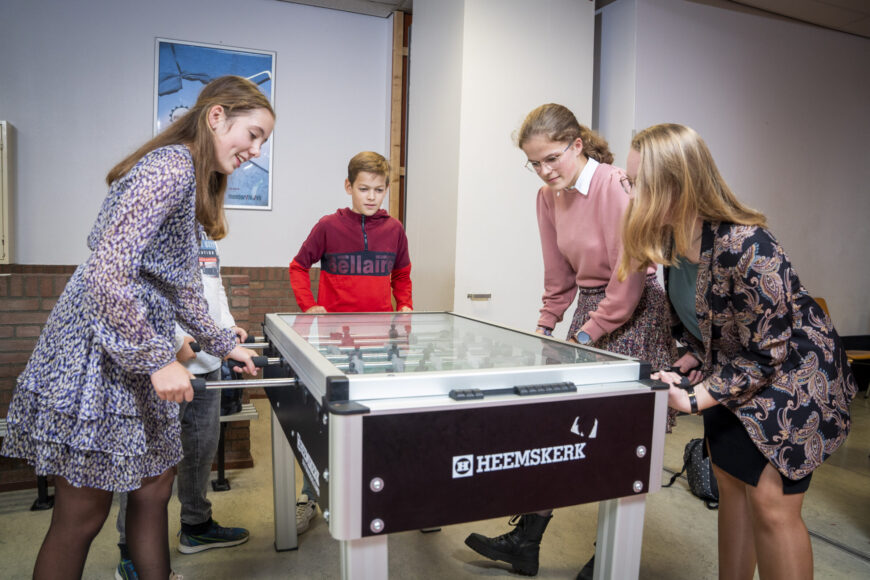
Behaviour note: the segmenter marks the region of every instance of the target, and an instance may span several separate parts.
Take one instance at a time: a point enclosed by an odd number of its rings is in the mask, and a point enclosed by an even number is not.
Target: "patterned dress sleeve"
[[[236,345],[236,337],[234,333],[229,327],[221,328],[208,312],[199,269],[197,268],[194,273],[189,284],[180,285],[177,289],[174,300],[177,308],[176,316],[178,321],[200,345],[204,351],[219,358],[225,357]]]
[[[689,332],[680,321],[671,326],[671,336],[681,345],[686,348],[688,352],[699,361],[703,361],[705,350],[702,342]],[[672,320],[680,318],[672,307],[670,313]]]
[[[711,395],[728,407],[735,408],[743,404],[772,382],[780,372],[789,352],[789,342],[792,334],[791,319],[786,286],[790,265],[781,247],[766,230],[754,227],[738,226],[733,228],[722,240],[723,247],[717,258],[719,271],[730,273],[727,277],[723,274],[719,280],[714,276],[712,290],[715,302],[721,305],[730,305],[729,309],[720,308],[713,312],[714,319],[724,322],[721,332],[740,337],[734,349],[720,350],[715,354],[712,374],[708,379]]]
[[[139,295],[138,277],[143,253],[166,219],[185,199],[185,192],[193,185],[194,175],[191,160],[179,154],[168,153],[164,155],[149,154],[124,180],[129,180],[124,187],[112,187],[119,191],[114,207],[94,244],[83,273],[84,285],[89,295],[95,338],[114,361],[128,372],[150,374],[172,362],[175,356],[172,341],[156,332],[148,317],[147,307]]]

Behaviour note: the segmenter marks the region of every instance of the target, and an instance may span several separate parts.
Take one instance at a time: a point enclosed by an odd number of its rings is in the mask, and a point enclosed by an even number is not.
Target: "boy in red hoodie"
[[[388,189],[390,167],[388,161],[378,153],[367,151],[355,155],[349,162],[345,189],[352,199],[351,207],[320,218],[290,264],[289,273],[292,288],[298,307],[307,313],[346,312],[380,312],[393,310],[391,295],[395,298],[396,310],[404,312],[412,310],[412,285],[410,277],[411,266],[406,235],[400,222],[380,208]],[[316,514],[316,497],[309,478],[304,475],[302,492],[296,503],[296,523],[298,535],[307,530],[310,522]],[[317,300],[313,295],[310,285],[309,269],[319,261],[321,266]]]
[[[380,207],[389,186],[389,162],[376,152],[364,151],[350,159],[345,187],[352,200],[352,206],[323,217],[316,224],[290,265],[289,272],[292,289],[298,305],[305,313],[344,312],[369,312],[392,311],[391,293],[395,298],[397,311],[412,311],[412,289],[407,239],[402,224]],[[319,260],[321,265],[318,295],[316,301],[310,289],[309,269]]]

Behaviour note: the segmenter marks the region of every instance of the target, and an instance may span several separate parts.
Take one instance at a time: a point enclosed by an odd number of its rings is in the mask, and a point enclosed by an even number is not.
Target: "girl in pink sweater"
[[[537,328],[538,333],[549,335],[578,295],[577,305],[567,338],[572,341],[648,361],[656,368],[668,368],[675,359],[670,329],[668,301],[656,278],[654,265],[621,281],[616,277],[622,254],[621,223],[629,202],[625,171],[610,165],[613,157],[605,140],[578,122],[570,110],[558,104],[545,104],[529,113],[516,135],[517,144],[527,156],[526,167],[537,174],[545,184],[537,193],[537,213],[545,271],[543,301]],[[515,529],[492,539],[473,532],[466,540],[467,545],[487,558],[509,562],[519,574],[533,575],[537,573],[540,541],[550,519],[552,510],[514,517],[511,521]],[[577,578],[592,578],[594,564],[590,559]]]

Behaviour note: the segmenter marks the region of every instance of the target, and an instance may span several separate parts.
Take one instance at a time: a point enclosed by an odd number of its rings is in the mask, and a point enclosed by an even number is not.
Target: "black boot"
[[[470,534],[465,541],[466,545],[480,554],[490,559],[503,561],[512,565],[514,571],[520,574],[532,576],[536,575],[539,567],[539,553],[541,538],[552,516],[542,516],[535,514],[526,514],[519,516],[514,516],[509,523],[515,527],[513,531],[493,538],[489,538],[476,533]]]

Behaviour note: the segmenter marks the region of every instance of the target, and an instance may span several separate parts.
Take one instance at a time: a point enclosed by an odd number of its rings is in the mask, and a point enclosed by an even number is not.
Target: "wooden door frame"
[[[392,79],[391,86],[390,141],[389,161],[391,169],[390,176],[390,187],[389,214],[404,224],[405,214],[405,170],[406,146],[407,92],[409,41],[412,16],[397,10],[393,15]]]

